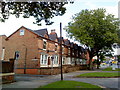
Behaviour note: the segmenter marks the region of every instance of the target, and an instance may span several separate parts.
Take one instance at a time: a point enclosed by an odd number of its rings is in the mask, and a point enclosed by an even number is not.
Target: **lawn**
[[[112,67],[109,67],[102,70],[103,71],[120,71],[120,67],[119,69],[117,68],[114,70],[112,70]]]
[[[74,81],[69,81],[63,80],[65,81],[60,81],[54,82],[44,86],[40,87],[34,90],[40,90],[42,88],[97,88],[97,90],[101,90],[102,89],[98,86],[86,83]]]
[[[78,75],[77,77],[118,77],[119,76],[118,72],[94,72],[92,73],[86,73]]]

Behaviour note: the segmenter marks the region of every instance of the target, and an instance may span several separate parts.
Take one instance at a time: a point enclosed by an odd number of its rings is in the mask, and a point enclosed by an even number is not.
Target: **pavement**
[[[34,90],[32,89],[37,88],[41,86],[46,85],[53,82],[61,80],[61,74],[56,75],[44,76],[40,75],[17,75],[15,76],[16,82],[8,84],[3,84],[2,86],[2,90],[7,90],[11,89],[11,90],[15,89],[16,90],[16,88],[19,88],[19,90],[26,88],[26,89],[28,88],[30,90]],[[114,87],[115,89],[116,90],[120,90],[120,84],[119,86],[120,80],[120,78],[73,78],[73,76],[79,75],[84,73],[97,72],[107,72],[105,71],[101,71],[101,69],[99,70],[88,70],[90,71],[86,70],[76,71],[75,72],[65,73],[63,75],[63,79],[66,80],[71,80],[83,82],[89,83],[95,85],[97,85],[108,90],[113,90]]]

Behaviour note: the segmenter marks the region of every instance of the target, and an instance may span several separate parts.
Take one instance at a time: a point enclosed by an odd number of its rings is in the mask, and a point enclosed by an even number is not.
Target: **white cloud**
[[[94,9],[98,7],[95,5],[95,3],[88,1],[89,2],[85,2],[85,5],[89,7],[89,9]]]
[[[117,6],[113,6],[103,7],[106,8],[107,12],[110,14],[112,14],[116,16],[114,17],[118,17],[118,6],[116,5]]]
[[[120,0],[75,0],[74,3],[75,4],[72,4],[66,5],[67,10],[65,15],[57,17],[55,17],[52,19],[55,23],[53,25],[49,26],[44,25],[42,26],[38,26],[33,24],[34,19],[33,18],[29,19],[25,19],[21,18],[17,19],[13,16],[9,18],[10,19],[5,21],[7,22],[3,23],[0,22],[1,29],[0,31],[0,35],[3,34],[7,35],[8,36],[18,29],[18,28],[22,26],[22,25],[33,30],[35,30],[43,28],[48,28],[49,34],[51,29],[56,29],[56,31],[58,34],[59,37],[59,33],[60,27],[59,25],[61,21],[62,23],[62,27],[64,28],[71,20],[72,15],[73,15],[79,12],[83,9],[87,9],[85,8],[92,9],[102,8],[106,8],[107,12],[113,14],[117,17],[118,15],[118,9],[117,2]],[[107,6],[103,4],[104,5],[96,4],[99,2],[101,3],[104,2],[102,3],[107,2],[116,2],[116,5],[111,5]],[[66,39],[66,33],[67,32],[63,31],[63,35]]]
[[[91,3],[96,2],[116,2],[120,1],[120,0],[75,0],[73,1],[82,2],[93,2]]]

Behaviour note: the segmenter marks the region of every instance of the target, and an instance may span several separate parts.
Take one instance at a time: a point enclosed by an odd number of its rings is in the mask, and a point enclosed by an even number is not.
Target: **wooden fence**
[[[9,61],[2,61],[2,73],[10,73],[14,72],[14,59],[10,59]]]
[[[2,64],[0,68],[2,68],[0,71],[0,77],[2,77],[2,81],[0,81],[0,85],[2,83],[9,83],[14,82],[14,59],[10,59],[9,61],[0,61],[1,65]]]

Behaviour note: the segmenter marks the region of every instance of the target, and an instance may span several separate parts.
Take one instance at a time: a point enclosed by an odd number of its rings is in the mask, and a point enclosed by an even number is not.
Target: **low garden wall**
[[[29,68],[25,69],[21,68],[16,69],[15,73],[20,74],[24,74],[24,70],[26,70],[26,74],[33,74],[36,75],[34,74],[39,75],[51,75],[60,74],[61,72],[61,71],[60,67],[52,67],[54,68],[48,67],[42,67],[40,68]],[[64,72],[62,73],[74,72],[72,71],[86,70],[87,69],[87,65],[73,65],[75,66],[69,65],[63,65],[62,71]]]
[[[0,77],[2,80],[1,79],[0,83],[9,83],[14,81],[14,61],[15,60],[11,59],[8,61],[0,61],[0,62],[2,65],[2,67],[0,68],[2,68],[0,72]]]

